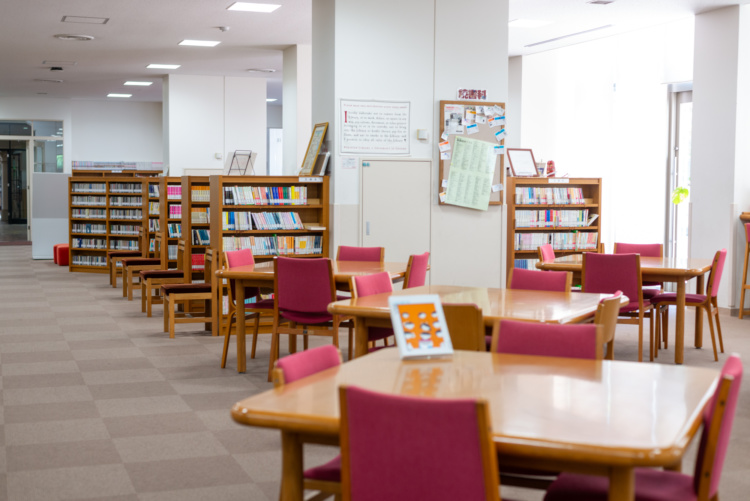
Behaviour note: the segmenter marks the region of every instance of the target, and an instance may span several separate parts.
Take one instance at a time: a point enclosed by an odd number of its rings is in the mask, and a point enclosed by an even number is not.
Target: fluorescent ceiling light
[[[147,66],[148,69],[176,69],[180,68],[181,65],[169,64],[164,64],[152,63],[148,65]]]
[[[61,22],[73,23],[92,24],[106,24],[109,20],[109,18],[90,17],[82,16],[63,16]]]
[[[508,24],[509,27],[518,28],[536,28],[548,25],[553,23],[551,21],[530,19],[523,19],[519,18],[511,21]]]
[[[264,4],[256,3],[240,2],[236,2],[229,6],[227,10],[254,12],[269,13],[274,11],[280,7],[280,5],[274,4]]]
[[[557,41],[564,39],[573,37],[609,28],[614,26],[610,24],[591,29],[569,34],[538,42],[523,46],[527,48]]]
[[[213,47],[214,47],[221,43],[220,41],[214,41],[194,40],[190,40],[186,39],[181,41],[178,45],[187,46]]]
[[[249,72],[255,72],[268,73],[272,73],[276,72],[276,70],[271,68],[253,68],[246,70]]]
[[[127,81],[123,84],[125,85],[132,86],[149,86],[153,84],[153,82],[143,81]]]
[[[107,95],[107,97],[116,98],[128,98],[132,97],[132,94],[123,94],[115,93],[111,93]]]
[[[274,102],[278,100],[275,98],[267,98],[266,101],[269,102]]]

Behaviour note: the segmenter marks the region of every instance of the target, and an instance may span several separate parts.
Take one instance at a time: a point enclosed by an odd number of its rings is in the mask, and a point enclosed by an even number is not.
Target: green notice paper
[[[489,205],[493,177],[496,160],[492,143],[457,136],[455,139],[450,167],[445,203],[480,210],[487,210]]]

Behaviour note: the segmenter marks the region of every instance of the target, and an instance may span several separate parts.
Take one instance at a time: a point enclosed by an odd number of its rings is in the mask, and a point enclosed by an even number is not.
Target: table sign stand
[[[233,154],[229,169],[226,175],[248,175],[247,172],[248,166],[250,169],[250,175],[255,175],[253,162],[252,159],[252,150],[236,150]]]
[[[391,296],[388,300],[396,343],[399,349],[401,358],[405,360],[452,356],[453,348],[440,298],[437,294],[424,295]]]

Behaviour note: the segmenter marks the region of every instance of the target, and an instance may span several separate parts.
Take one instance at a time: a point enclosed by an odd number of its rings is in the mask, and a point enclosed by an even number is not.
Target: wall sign
[[[372,154],[395,155],[410,153],[410,102],[396,102],[349,100],[341,99],[341,154]]]

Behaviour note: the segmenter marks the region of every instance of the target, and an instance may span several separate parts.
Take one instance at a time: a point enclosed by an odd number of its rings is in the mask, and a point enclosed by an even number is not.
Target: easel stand
[[[227,173],[228,175],[254,175],[254,168],[252,160],[252,150],[236,150],[233,154],[232,160],[230,164],[230,167]],[[247,168],[250,167],[250,174],[247,173]],[[236,171],[236,174],[232,173]]]

